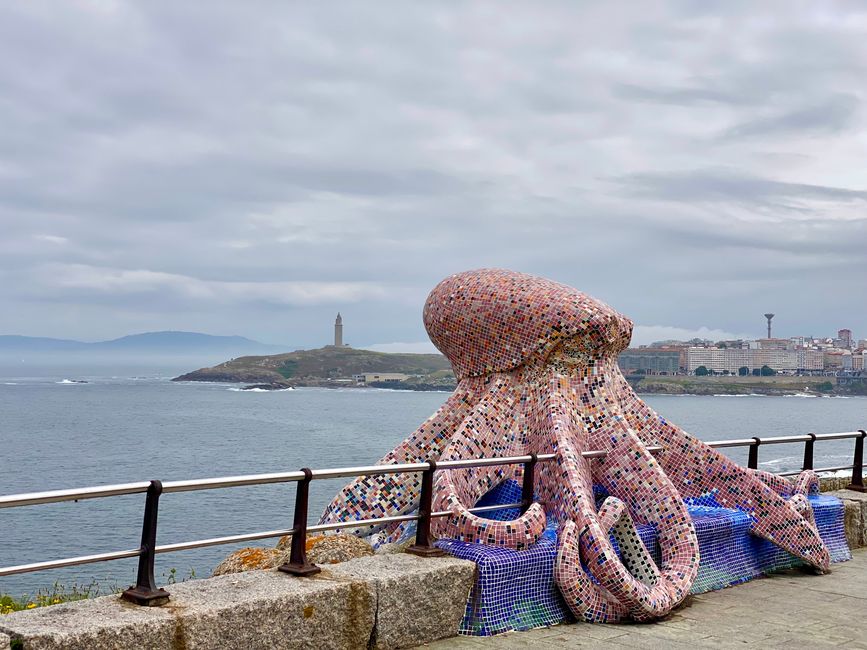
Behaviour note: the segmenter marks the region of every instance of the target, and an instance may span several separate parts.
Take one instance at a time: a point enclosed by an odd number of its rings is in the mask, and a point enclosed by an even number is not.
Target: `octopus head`
[[[604,303],[568,286],[546,279],[522,273],[498,269],[481,269],[452,275],[438,284],[429,295],[424,308],[424,322],[430,338],[451,363],[458,379],[509,371],[528,363],[548,360],[552,355],[565,364],[584,365],[594,360],[615,358],[630,342],[633,322]]]

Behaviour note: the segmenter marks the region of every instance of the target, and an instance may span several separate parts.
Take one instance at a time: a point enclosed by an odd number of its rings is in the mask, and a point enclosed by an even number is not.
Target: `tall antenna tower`
[[[767,320],[767,338],[770,339],[771,337],[771,322],[775,314],[771,313],[764,314],[764,315]]]

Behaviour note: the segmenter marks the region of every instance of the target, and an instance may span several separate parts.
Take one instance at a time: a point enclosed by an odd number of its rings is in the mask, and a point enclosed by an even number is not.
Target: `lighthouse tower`
[[[342,318],[339,312],[335,320],[334,329],[334,346],[339,347],[343,347],[343,331]]]

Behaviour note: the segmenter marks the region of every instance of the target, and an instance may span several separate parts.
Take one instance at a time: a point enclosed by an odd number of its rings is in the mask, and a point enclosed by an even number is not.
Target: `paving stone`
[[[562,649],[584,647],[629,648],[647,650],[658,648],[823,648],[842,647],[867,649],[867,618],[864,614],[867,596],[867,549],[854,551],[852,561],[834,565],[832,575],[817,576],[793,570],[720,591],[707,593],[693,598],[690,606],[678,610],[667,619],[651,624],[624,624],[596,625],[579,623],[492,637],[479,638],[474,650],[525,647],[556,647]],[[427,645],[430,650],[446,650],[452,647],[449,639]],[[856,493],[867,505],[867,495]]]

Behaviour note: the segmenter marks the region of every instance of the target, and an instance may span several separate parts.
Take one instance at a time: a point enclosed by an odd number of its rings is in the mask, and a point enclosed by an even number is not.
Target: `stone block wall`
[[[867,493],[864,493],[846,489],[839,489],[829,493],[842,500],[844,505],[844,525],[848,544],[851,549],[867,546],[867,509]]]
[[[13,613],[0,617],[0,650],[8,650],[10,642],[22,650],[124,650],[128,648],[146,648],[156,650],[225,650],[257,648],[294,649],[318,648],[339,650],[376,648],[387,649],[418,645],[456,634],[474,577],[474,563],[450,558],[421,558],[409,555],[363,557],[339,565],[325,566],[319,575],[301,579],[271,570],[233,574],[172,585],[170,603],[161,607],[139,607],[112,596]]]

